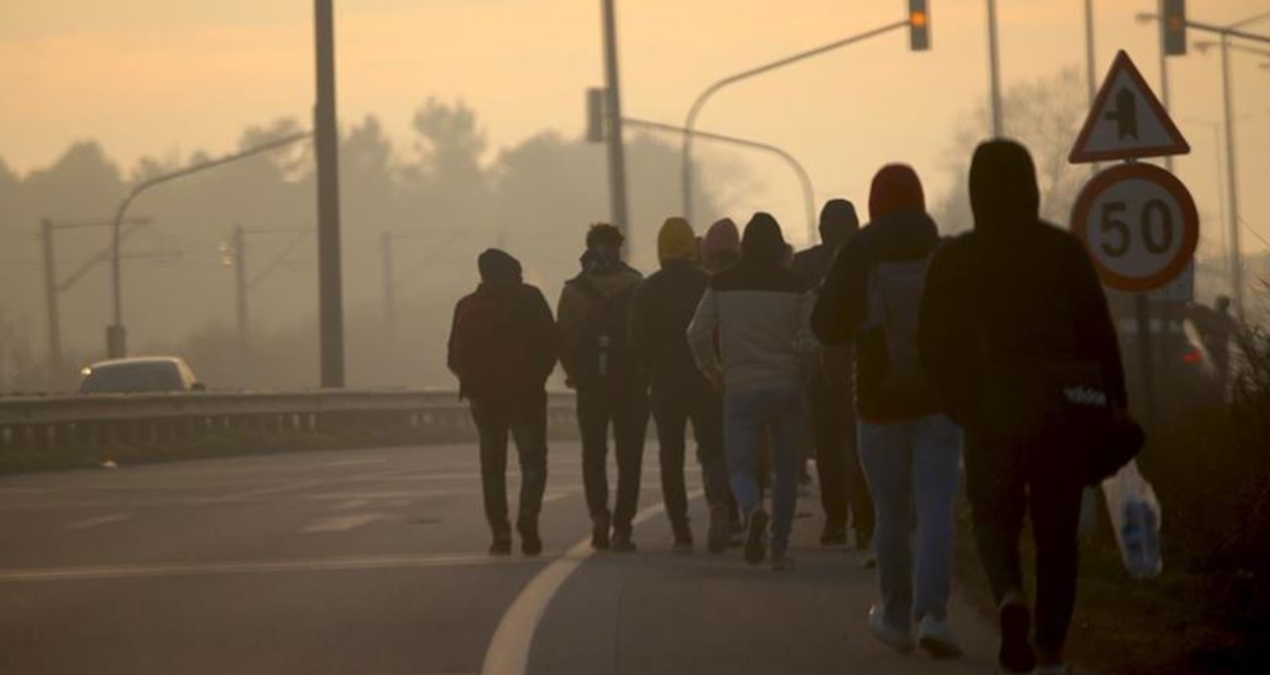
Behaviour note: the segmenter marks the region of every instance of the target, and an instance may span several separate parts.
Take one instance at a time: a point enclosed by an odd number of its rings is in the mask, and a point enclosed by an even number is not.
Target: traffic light
[[[1187,54],[1187,25],[1185,7],[1185,0],[1163,0],[1162,5],[1163,13],[1161,19],[1162,42],[1164,53],[1171,56]]]
[[[602,88],[588,88],[587,93],[587,129],[586,138],[589,143],[603,143],[606,138],[605,104],[606,90]]]
[[[929,17],[928,0],[909,0],[910,47],[912,51],[924,51],[930,49]]]

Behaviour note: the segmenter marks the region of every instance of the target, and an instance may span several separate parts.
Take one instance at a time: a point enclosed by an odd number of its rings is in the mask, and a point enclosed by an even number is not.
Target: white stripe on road
[[[376,464],[383,464],[389,461],[385,458],[371,458],[367,459],[352,459],[335,461],[325,464],[326,467],[343,467]]]
[[[345,532],[374,523],[389,520],[391,516],[381,513],[371,513],[367,514],[356,514],[327,517],[303,529],[302,532],[306,534]]]
[[[55,568],[0,569],[0,583],[9,583],[187,576],[374,570],[537,564],[544,562],[539,558],[493,557],[485,555],[386,555],[349,558],[303,559],[274,561],[116,565]]]
[[[66,529],[75,530],[91,529],[103,525],[110,524],[128,520],[132,517],[127,514],[112,514],[74,522],[66,525]]]
[[[550,602],[571,574],[594,554],[588,536],[533,578],[505,613],[487,649],[481,671],[482,675],[523,675],[527,672],[529,656],[536,630]],[[664,510],[664,504],[657,504],[638,513],[632,524],[639,524],[653,517]],[[689,494],[689,499],[695,499],[703,494],[700,489]]]

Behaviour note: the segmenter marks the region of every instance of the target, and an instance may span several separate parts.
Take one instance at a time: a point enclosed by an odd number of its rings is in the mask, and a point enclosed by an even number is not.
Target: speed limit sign
[[[1165,170],[1152,165],[1132,163],[1114,166],[1100,173],[1088,182],[1080,194],[1073,209],[1071,229],[1084,242],[1105,285],[1125,291],[1146,292],[1166,285],[1186,269],[1197,247],[1199,236],[1199,220],[1194,200],[1182,182]]]

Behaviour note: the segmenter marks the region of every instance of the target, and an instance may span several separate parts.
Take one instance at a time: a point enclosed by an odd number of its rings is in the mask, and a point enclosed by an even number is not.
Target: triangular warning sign
[[[1069,163],[1082,163],[1183,154],[1189,153],[1190,147],[1126,52],[1122,50],[1118,54],[1095,99],[1088,117],[1069,155]]]

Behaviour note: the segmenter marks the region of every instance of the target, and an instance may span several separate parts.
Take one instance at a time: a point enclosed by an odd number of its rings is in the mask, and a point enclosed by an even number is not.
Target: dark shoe
[[[672,548],[675,552],[692,552],[694,545],[694,539],[691,530],[684,528],[677,528],[674,533],[674,538]]]
[[[717,554],[725,551],[729,544],[730,538],[728,512],[727,506],[720,505],[711,508],[707,545],[709,552]]]
[[[1007,673],[1030,673],[1036,666],[1036,657],[1029,640],[1031,618],[1029,608],[1022,601],[1009,599],[1002,603],[999,612],[1001,639],[998,658],[1001,666]]]
[[[845,546],[847,543],[847,534],[845,526],[838,524],[826,523],[822,531],[820,538],[820,546],[827,547]]]
[[[593,515],[592,548],[598,551],[605,551],[610,549],[610,537],[611,517],[607,514]]]
[[[518,529],[522,539],[522,544],[521,549],[523,554],[527,556],[537,556],[541,554],[543,549],[543,544],[538,529],[537,521],[525,521],[518,524]]]
[[[511,554],[512,550],[512,540],[510,532],[504,532],[495,534],[489,549],[489,554],[493,556],[506,556]]]
[[[615,529],[612,536],[612,551],[615,553],[632,553],[636,551],[636,547],[632,537],[632,532],[628,529]]]
[[[752,565],[760,565],[766,556],[766,543],[767,527],[769,518],[767,513],[759,506],[750,513],[744,546],[744,555],[747,562]]]

